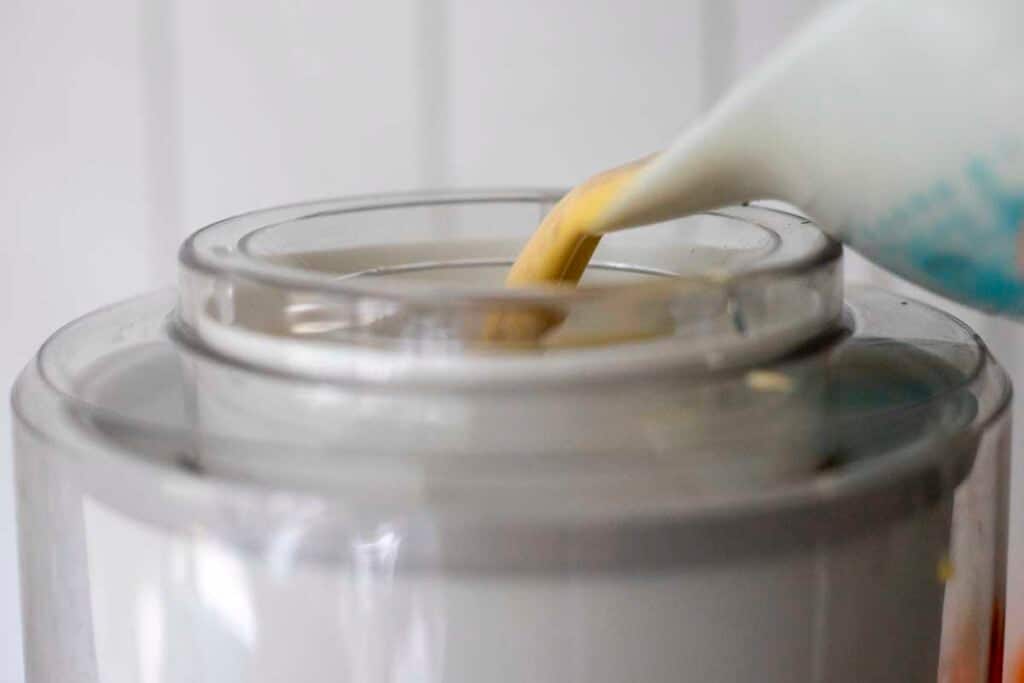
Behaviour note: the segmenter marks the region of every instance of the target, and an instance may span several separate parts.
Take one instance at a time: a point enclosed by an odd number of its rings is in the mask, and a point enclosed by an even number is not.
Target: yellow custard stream
[[[578,283],[601,238],[593,229],[607,207],[643,166],[647,160],[643,159],[596,175],[572,190],[550,211],[522,250],[507,276],[505,284],[509,287],[533,286],[548,283]]]
[[[505,280],[506,287],[524,287],[561,284],[574,285],[580,280],[601,238],[595,229],[600,218],[611,203],[650,158],[645,158],[598,174],[573,189],[549,212],[518,256]],[[495,313],[487,320],[484,337],[491,341],[518,343],[532,343],[561,322],[562,316],[555,311],[537,310]]]

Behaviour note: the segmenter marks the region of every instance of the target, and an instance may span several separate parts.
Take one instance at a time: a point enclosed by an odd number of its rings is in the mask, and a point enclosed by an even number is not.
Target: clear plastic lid
[[[843,301],[839,248],[802,217],[750,205],[607,237],[580,291],[506,291],[499,287],[503,271],[557,193],[507,193],[377,197],[293,206],[245,215],[199,231],[183,247],[181,288],[118,304],[71,323],[46,343],[33,370],[39,382],[22,382],[16,402],[21,418],[59,439],[106,454],[91,461],[117,470],[128,464],[155,467],[180,487],[234,485],[316,494],[335,504],[432,510],[432,525],[554,516],[593,519],[659,518],[694,531],[692,553],[707,543],[705,524],[808,524],[833,510],[852,522],[902,511],[947,492],[969,468],[976,436],[1007,405],[1010,387],[978,338],[956,319],[929,307],[874,290],[854,290]],[[494,347],[476,334],[481,318],[494,310],[529,310],[558,308],[568,328],[533,346]]]
[[[485,383],[577,377],[685,365],[693,369],[739,365],[784,353],[833,328],[840,312],[839,247],[801,217],[746,206],[606,237],[578,289],[508,290],[502,287],[503,276],[527,237],[559,195],[554,192],[508,192],[354,198],[262,211],[221,222],[198,232],[183,245],[180,315],[175,331],[180,340],[266,369],[317,378]],[[489,315],[539,312],[555,315],[563,322],[534,344],[499,345],[482,334]]]

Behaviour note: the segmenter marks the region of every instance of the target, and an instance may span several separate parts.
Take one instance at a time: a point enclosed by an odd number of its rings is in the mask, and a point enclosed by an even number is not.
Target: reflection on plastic
[[[255,641],[256,631],[253,609],[249,596],[251,592],[244,567],[229,551],[213,541],[205,540],[197,543],[195,549],[195,565],[197,589],[201,603],[218,616],[230,632],[242,643],[251,648]]]
[[[164,639],[164,622],[165,618],[160,590],[155,586],[149,583],[140,594],[138,602],[139,650],[139,661],[140,683],[160,683],[164,680],[163,676],[165,644]]]

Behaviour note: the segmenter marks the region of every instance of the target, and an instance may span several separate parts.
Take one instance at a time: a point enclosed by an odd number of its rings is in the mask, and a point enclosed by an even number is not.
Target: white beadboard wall
[[[173,282],[175,247],[187,233],[213,220],[256,207],[321,196],[438,186],[568,185],[596,169],[650,152],[664,143],[825,0],[533,0],[385,0],[352,4],[327,0],[97,0],[5,0],[0,12],[0,242],[0,319],[7,321],[0,339],[0,385],[7,386],[47,333],[72,317],[127,295]],[[0,450],[0,683],[21,682],[10,452],[6,440]],[[1016,349],[1024,334],[1010,324],[963,313],[1019,377],[1024,360]],[[895,282],[855,258],[848,269],[853,279]],[[1024,577],[1024,565],[1015,551],[1010,576]],[[1020,629],[1011,614],[1010,651],[1015,650]],[[1024,496],[1016,495],[1014,516],[1024,523]],[[9,435],[11,418],[4,403],[0,428]],[[1011,607],[1024,599],[1011,580]]]

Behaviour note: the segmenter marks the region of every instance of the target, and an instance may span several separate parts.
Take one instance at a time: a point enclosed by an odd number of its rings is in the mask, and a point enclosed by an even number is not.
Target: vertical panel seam
[[[412,56],[416,60],[413,69],[417,92],[416,111],[416,132],[417,176],[421,187],[438,188],[450,184],[452,159],[454,154],[451,132],[453,103],[451,85],[452,71],[450,61],[453,37],[450,24],[452,8],[448,0],[420,0],[416,5],[415,27],[417,44]],[[429,213],[435,237],[441,238],[452,230],[450,213],[439,207]]]
[[[143,160],[145,192],[146,229],[149,233],[149,257],[151,278],[160,283],[173,280],[177,247],[183,235],[181,224],[183,214],[182,173],[183,143],[180,102],[181,87],[179,62],[180,56],[175,26],[174,0],[139,0],[139,51],[142,73],[141,102],[143,141]]]
[[[450,10],[448,0],[422,0],[417,3],[416,29],[418,46],[414,53],[415,63],[414,71],[418,93],[417,106],[417,135],[418,177],[422,186],[437,187],[445,185],[450,179],[451,150],[450,121],[452,105],[451,98],[449,58],[451,49]]]
[[[701,88],[701,111],[706,112],[716,102],[732,83],[736,75],[737,51],[736,37],[737,33],[736,8],[735,0],[701,0],[700,8],[701,36],[700,64]]]

